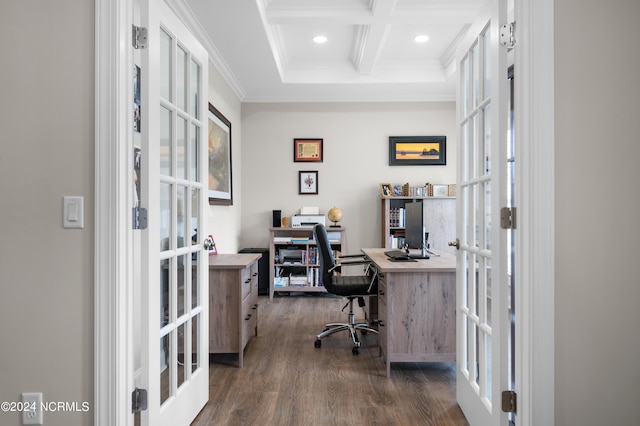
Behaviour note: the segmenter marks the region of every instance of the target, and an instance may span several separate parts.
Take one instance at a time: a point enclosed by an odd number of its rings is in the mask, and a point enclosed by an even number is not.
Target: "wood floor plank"
[[[259,297],[259,336],[252,338],[245,351],[243,369],[237,368],[237,354],[216,354],[210,356],[210,399],[191,426],[220,425],[341,425],[421,425],[460,426],[468,424],[455,400],[455,363],[393,363],[389,379],[377,345],[377,335],[370,333],[363,337],[360,355],[355,356],[351,354],[352,343],[347,332],[340,333],[324,339],[320,349],[314,347],[315,335],[321,331],[325,323],[346,321],[347,314],[341,311],[345,299],[324,295],[276,296],[272,302],[266,297]],[[358,310],[356,317],[364,315]]]

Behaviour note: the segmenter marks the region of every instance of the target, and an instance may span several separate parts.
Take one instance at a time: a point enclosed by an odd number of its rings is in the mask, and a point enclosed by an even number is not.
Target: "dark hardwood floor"
[[[345,299],[324,295],[277,296],[271,303],[266,295],[260,297],[259,316],[259,335],[251,339],[245,351],[243,369],[236,368],[237,355],[223,354],[210,355],[210,399],[191,426],[219,425],[469,425],[455,400],[455,363],[392,363],[391,378],[386,377],[384,364],[379,355],[376,335],[368,334],[363,337],[361,353],[355,357],[351,351],[352,345],[348,333],[339,333],[324,340],[321,349],[314,348],[315,335],[322,330],[325,323],[346,321],[346,313],[341,312]],[[359,308],[356,317],[364,317]]]

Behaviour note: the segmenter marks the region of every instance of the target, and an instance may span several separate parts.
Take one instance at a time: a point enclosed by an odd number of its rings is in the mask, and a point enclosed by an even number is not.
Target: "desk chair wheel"
[[[363,329],[362,328],[361,333],[362,335],[366,335],[367,334],[367,330]]]
[[[360,348],[356,346],[355,345],[352,349],[352,354],[355,355],[359,355],[360,351]]]
[[[321,348],[321,340],[319,339],[317,339],[314,344],[315,348]]]

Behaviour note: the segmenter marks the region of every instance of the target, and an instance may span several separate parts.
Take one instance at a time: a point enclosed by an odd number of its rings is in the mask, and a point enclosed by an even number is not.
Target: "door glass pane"
[[[199,305],[199,293],[200,295],[198,283],[199,271],[198,272],[199,266],[199,261],[198,263],[199,256],[199,252],[194,252],[192,255],[192,284],[191,289],[192,293],[191,302],[191,308],[194,308]]]
[[[187,204],[187,187],[180,185],[177,188],[177,236],[178,248],[184,247],[186,246],[185,239],[187,238],[191,239],[191,234],[187,230],[186,212]]]
[[[160,174],[168,177],[171,173],[171,112],[167,109],[163,107],[160,107],[160,145],[159,149],[160,159]]]
[[[463,306],[469,307],[470,303],[469,297],[470,293],[469,289],[470,277],[471,271],[469,265],[469,252],[465,252],[464,259],[464,278],[463,289],[464,293],[463,296]]]
[[[469,79],[469,59],[467,55],[461,63],[462,84],[462,101],[463,115],[466,116],[469,111],[470,94]]]
[[[489,174],[491,171],[491,141],[492,143],[491,134],[491,113],[492,109],[491,107],[491,103],[486,105],[484,112],[484,152],[485,160],[484,169],[484,173]]]
[[[160,250],[165,251],[171,248],[170,244],[171,206],[170,198],[171,190],[171,185],[166,183],[160,183],[160,209],[159,213],[160,229],[160,244],[161,242]]]
[[[469,129],[468,122],[466,122],[462,125],[460,134],[461,140],[460,144],[462,151],[460,154],[462,161],[462,181],[468,180],[469,176],[468,175],[468,135]]]
[[[189,354],[186,353],[187,343],[186,323],[184,323],[178,327],[177,335],[178,341],[178,357],[176,361],[177,363],[177,387],[179,387],[184,383],[185,379],[185,356]]]
[[[194,236],[191,239],[191,245],[197,245],[200,241],[204,241],[205,235],[200,235],[198,231],[199,231],[199,208],[200,190],[196,188],[191,188],[191,198],[190,196],[191,204],[191,215],[190,230]]]
[[[472,121],[473,125],[472,138],[472,155],[470,167],[470,172],[472,177],[479,177],[481,168],[479,166],[481,154],[480,151],[481,147],[480,146],[479,136],[480,126],[478,114],[474,114]]]
[[[189,156],[189,169],[190,171],[188,179],[198,182],[199,178],[198,171],[199,166],[198,159],[199,145],[198,141],[199,127],[192,123],[190,134],[189,144],[188,148]]]
[[[186,179],[187,175],[186,174],[186,136],[186,132],[187,128],[185,119],[179,116],[178,116],[176,120],[176,166],[176,177],[180,179]]]
[[[170,36],[163,30],[161,30],[160,39],[160,71],[159,75],[160,83],[160,96],[167,100],[171,100],[170,94],[171,90],[171,49],[172,41]]]
[[[164,327],[169,323],[170,319],[169,302],[170,298],[169,289],[171,275],[171,262],[167,259],[162,259],[160,266],[160,295],[161,299],[160,304],[160,328]]]
[[[188,277],[187,278],[188,273],[187,269],[189,265],[185,261],[187,260],[185,255],[180,255],[182,256],[178,256],[178,266],[177,299],[177,316],[179,317],[185,314],[185,307],[187,302],[186,297],[186,285]]]
[[[188,92],[187,87],[187,54],[180,45],[177,48],[176,80],[176,104],[180,109],[185,110],[187,105],[186,98]]]
[[[484,99],[490,98],[491,94],[491,31],[486,31],[482,36],[484,43]]]
[[[479,316],[479,262],[479,258],[475,254],[471,254],[470,258],[472,270],[472,297],[470,309],[471,313],[475,317]]]
[[[476,322],[471,321],[471,328],[472,350],[472,373],[471,378],[474,383],[478,383],[480,378],[479,377],[479,370],[478,366],[479,358],[479,343],[478,345],[479,330]]]
[[[199,335],[201,315],[199,314],[193,318],[192,323],[192,329],[193,327],[192,336],[192,340],[191,344],[192,352],[192,372],[198,369],[200,365],[200,355],[198,350],[199,344]]]
[[[190,77],[190,92],[189,90],[190,107],[189,111],[194,118],[200,119],[200,111],[198,110],[199,92],[199,85],[200,67],[192,58],[190,69],[191,74]]]
[[[479,86],[480,76],[479,78],[480,70],[479,57],[480,57],[478,44],[476,43],[472,48],[472,74],[473,82],[472,80],[473,94],[473,108],[477,107],[479,104]]]
[[[160,403],[162,404],[169,398],[170,394],[170,352],[170,335],[166,335],[160,338],[160,358],[161,356],[160,365]]]
[[[491,219],[491,181],[487,181],[483,183],[484,191],[484,216],[485,242],[484,246],[487,250],[491,250],[491,230],[492,226]]]
[[[491,282],[492,278],[491,259],[487,258],[485,260],[486,265],[485,274],[486,297],[485,310],[485,320],[487,325],[492,326],[492,293]]]
[[[472,203],[474,212],[473,221],[473,246],[479,249],[480,245],[479,239],[480,233],[480,228],[483,222],[482,212],[478,203],[479,191],[478,184],[473,184],[472,189]]]
[[[485,350],[484,356],[485,360],[483,364],[484,364],[484,374],[485,386],[482,392],[486,398],[489,402],[492,400],[491,383],[492,385],[491,376],[492,378],[491,371],[491,334],[484,334],[484,346]]]

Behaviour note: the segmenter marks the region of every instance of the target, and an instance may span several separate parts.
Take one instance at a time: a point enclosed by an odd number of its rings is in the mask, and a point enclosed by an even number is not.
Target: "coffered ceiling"
[[[208,50],[212,61],[243,102],[298,101],[426,101],[455,99],[455,50],[483,6],[484,0],[183,0],[182,15]],[[326,37],[326,43],[317,44],[312,39],[319,35]],[[416,36],[427,36],[429,41],[415,42]]]

